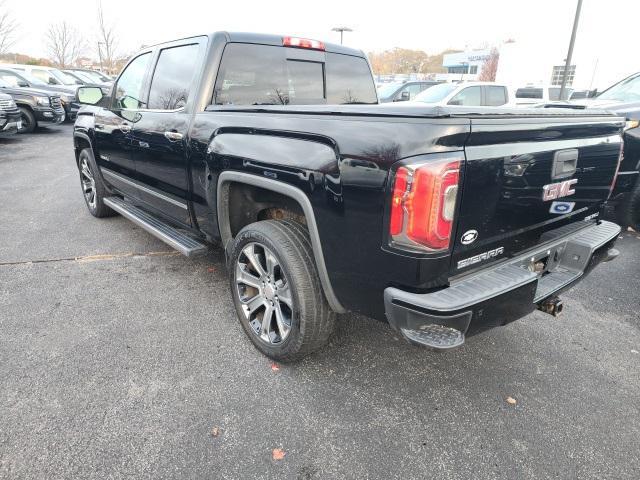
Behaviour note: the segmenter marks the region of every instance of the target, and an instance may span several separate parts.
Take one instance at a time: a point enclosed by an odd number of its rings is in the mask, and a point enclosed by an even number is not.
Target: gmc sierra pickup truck
[[[86,205],[95,218],[119,213],[188,256],[205,252],[210,244],[221,244],[226,254],[231,292],[240,324],[257,349],[283,362],[297,359],[323,346],[333,330],[336,313],[356,312],[388,322],[410,342],[440,350],[460,346],[468,336],[524,316],[538,308],[555,315],[563,308],[557,294],[576,283],[599,262],[614,259],[619,226],[599,219],[599,211],[609,196],[619,167],[623,119],[598,110],[510,109],[460,106],[446,107],[378,105],[371,69],[362,51],[301,38],[221,32],[148,47],[133,57],[116,80],[109,95],[94,87],[79,87],[80,110],[74,129],[75,155]]]

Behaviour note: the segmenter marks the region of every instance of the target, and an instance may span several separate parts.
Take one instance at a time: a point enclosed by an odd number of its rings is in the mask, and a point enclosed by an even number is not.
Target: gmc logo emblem
[[[546,201],[553,200],[564,197],[572,195],[576,192],[572,187],[578,182],[578,179],[571,179],[564,181],[560,182],[546,185],[543,186],[543,200]]]

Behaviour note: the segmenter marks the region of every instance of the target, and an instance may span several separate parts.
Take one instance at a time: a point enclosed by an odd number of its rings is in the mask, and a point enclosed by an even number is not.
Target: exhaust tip
[[[558,316],[562,313],[563,309],[563,303],[561,299],[557,296],[553,296],[548,298],[542,302],[538,304],[538,309],[544,312],[553,316]]]

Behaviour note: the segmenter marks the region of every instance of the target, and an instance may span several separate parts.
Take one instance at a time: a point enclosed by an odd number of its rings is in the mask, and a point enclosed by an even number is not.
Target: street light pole
[[[332,28],[332,31],[340,32],[340,44],[343,44],[343,33],[346,32],[350,32],[354,31],[350,28],[348,27],[336,27]]]
[[[582,0],[578,0],[576,10],[574,21],[573,28],[568,51],[566,59],[565,64],[561,86],[559,99],[562,100],[564,99],[564,94],[566,87],[568,72],[571,62],[579,20],[581,9],[582,4]]]
[[[100,49],[101,42],[97,42],[99,58],[100,68],[101,73],[103,70],[103,65],[102,61],[101,48]]]

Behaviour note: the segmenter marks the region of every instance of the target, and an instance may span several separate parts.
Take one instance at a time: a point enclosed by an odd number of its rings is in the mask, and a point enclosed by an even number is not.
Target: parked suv
[[[22,87],[12,87],[8,84],[0,77],[0,92],[11,96],[16,104],[20,117],[19,133],[30,133],[34,131],[40,122],[61,123],[66,116],[59,97],[51,92],[41,90]]]
[[[11,96],[0,92],[0,136],[16,133],[20,127],[21,121],[20,112]]]
[[[39,90],[47,91],[60,98],[67,119],[74,119],[79,108],[76,95],[77,89],[77,85],[50,84],[30,74],[25,68],[29,66],[16,66],[15,68],[0,64],[0,79],[2,79],[7,83],[12,86],[33,88]]]
[[[397,82],[383,85],[378,90],[378,97],[380,103],[407,101],[413,100],[416,95],[430,87],[436,85],[441,82],[431,81],[408,81],[406,82]]]

